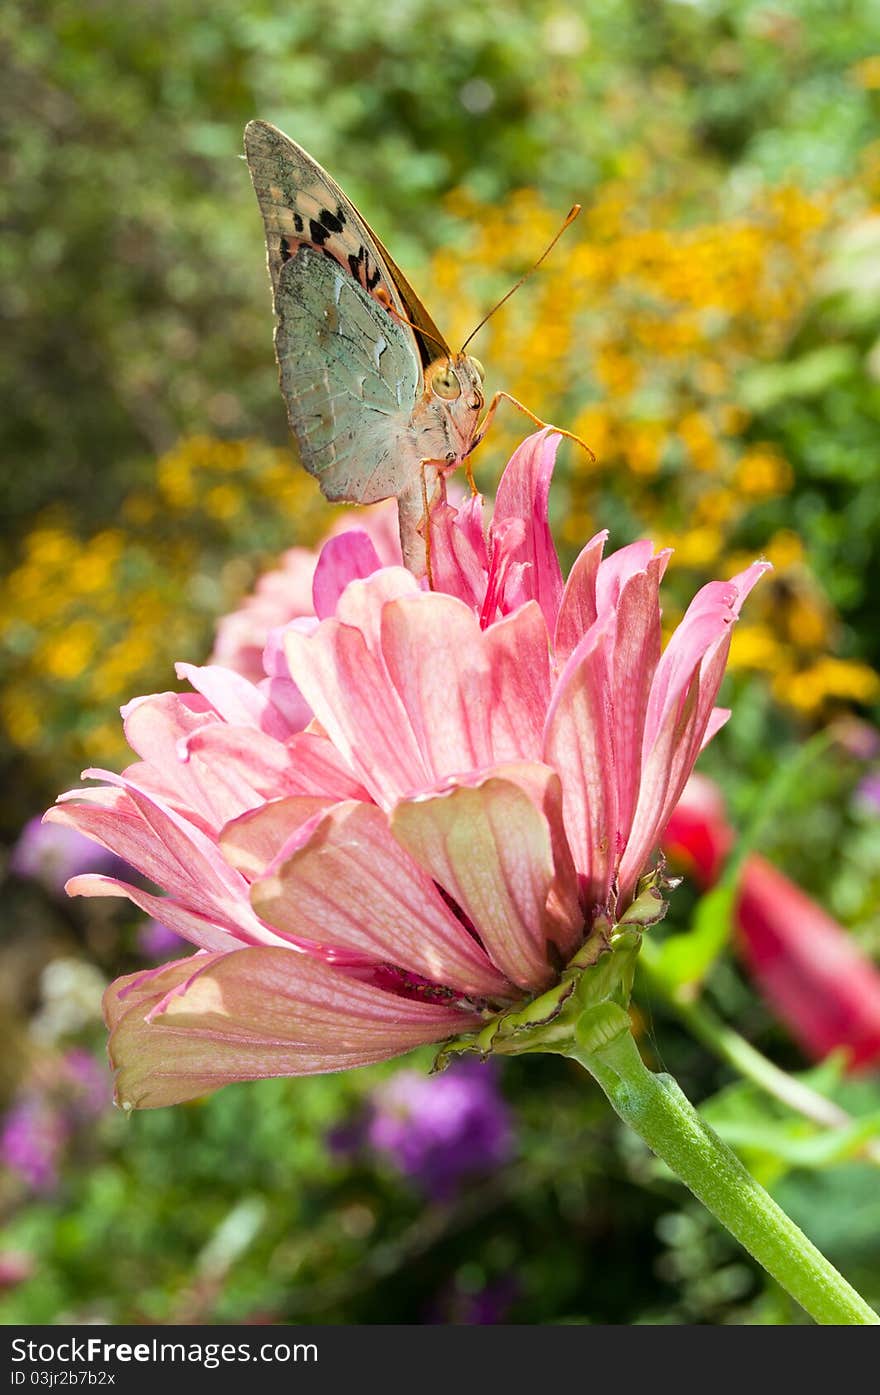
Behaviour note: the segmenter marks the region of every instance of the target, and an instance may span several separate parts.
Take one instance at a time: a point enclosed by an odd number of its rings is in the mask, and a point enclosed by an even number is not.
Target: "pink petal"
[[[510,987],[436,891],[433,884],[391,835],[386,815],[374,805],[350,802],[336,806],[316,822],[310,837],[289,856],[283,851],[274,870],[252,888],[252,903],[263,920],[291,935],[323,945],[352,950],[462,992],[479,996],[510,996]]]
[[[540,605],[550,632],[554,631],[563,590],[562,577],[554,543],[547,519],[549,488],[561,436],[545,429],[527,438],[514,453],[505,470],[498,487],[491,532],[500,527],[509,519],[523,521],[526,526],[522,541],[514,551],[511,560],[525,564],[521,584],[514,593],[505,595],[505,609],[512,609],[528,599],[536,599]]]
[[[153,895],[137,887],[110,877],[96,874],[85,874],[70,879],[65,888],[69,896],[110,897],[125,897],[140,909],[202,950],[227,952],[242,947],[244,937],[182,905],[173,898]],[[283,944],[281,935],[265,939],[265,943]]]
[[[359,529],[349,529],[331,538],[322,548],[315,571],[312,591],[315,614],[320,620],[335,615],[340,596],[350,582],[359,578],[366,578],[381,567],[381,562],[372,541],[366,532]]]
[[[696,669],[680,705],[668,707],[663,724],[645,761],[639,797],[626,848],[620,861],[619,884],[620,910],[625,906],[682,793],[700,751],[705,724],[700,725],[699,710],[699,669]]]
[[[616,551],[602,561],[599,567],[596,580],[596,595],[597,613],[602,614],[616,608],[622,589],[633,575],[645,572],[654,557],[654,544],[648,540],[639,540]],[[672,552],[669,548],[656,555],[659,568],[658,585]]]
[[[669,706],[680,701],[691,680],[695,667],[717,641],[722,639],[738,616],[743,602],[762,574],[769,568],[769,564],[758,562],[727,582],[710,582],[697,593],[663,653],[652,687],[645,729],[645,748],[647,752],[654,740]]]
[[[400,802],[392,814],[392,829],[396,838],[466,914],[492,959],[509,980],[533,991],[545,987],[553,977],[546,953],[550,927],[547,912],[548,897],[556,877],[549,823],[522,788],[510,781],[490,775],[479,785],[457,785],[443,793]]]
[[[574,563],[565,586],[555,628],[554,647],[557,659],[560,664],[564,663],[580,642],[597,618],[596,580],[604,546],[608,538],[608,530],[602,530],[587,543]]]
[[[255,790],[259,797],[231,811],[226,822],[265,799],[288,795],[322,795],[333,801],[364,796],[363,786],[355,780],[330,742],[325,738],[306,732],[297,733],[284,744],[251,729],[216,725],[197,730],[188,740],[186,750],[190,758],[200,756],[206,767],[231,783],[237,777],[243,785]]]
[[[523,790],[546,819],[550,831],[554,878],[547,902],[548,938],[554,942],[563,961],[569,959],[583,939],[584,917],[580,904],[578,876],[565,831],[562,786],[558,773],[549,766],[538,762],[507,762],[494,767],[491,773],[496,778],[509,781]],[[477,786],[485,782],[487,772],[473,776],[463,783]]]
[[[289,631],[285,642],[292,673],[334,746],[357,778],[379,803],[390,804],[404,791],[421,788],[431,781],[411,730],[405,708],[389,680],[383,663],[371,653],[361,632],[336,620],[327,620],[311,638]],[[345,599],[362,583],[355,583],[346,590]]]
[[[282,740],[291,733],[287,723],[260,689],[236,672],[214,665],[198,667],[187,663],[178,663],[175,667],[179,679],[187,681],[208,700],[222,720],[230,724],[256,728]]]
[[[632,572],[622,584],[615,602],[616,616],[612,662],[613,713],[612,736],[617,787],[617,830],[618,846],[627,837],[637,802],[641,777],[643,736],[651,685],[661,654],[659,586],[665,559],[660,556],[648,559],[645,570]]]
[[[192,911],[231,927],[238,938],[254,943],[272,943],[275,937],[262,926],[249,905],[247,881],[228,865],[214,842],[175,810],[125,778],[106,772],[85,772],[102,778],[120,790],[119,798],[112,804],[102,791],[97,800],[88,799],[88,792],[75,791],[78,802],[58,805],[46,816],[73,825],[116,853]]]
[[[390,602],[403,597],[421,594],[421,588],[412,573],[402,567],[388,567],[369,578],[350,584],[340,599],[337,608],[337,619],[344,624],[352,626],[361,631],[371,651],[376,653],[380,646],[381,624],[385,606]]]
[[[324,1073],[372,1063],[403,1053],[420,1044],[438,1041],[479,1025],[480,1017],[453,1008],[404,998],[362,982],[308,956],[283,949],[259,948],[174,962],[146,980],[139,974],[115,981],[105,994],[105,1015],[111,1031],[109,1046],[111,1062],[117,1074],[117,1099],[124,1108],[150,1108],[181,1102],[235,1081],[281,1076]]]
[[[455,596],[477,611],[482,608],[488,565],[488,556],[481,523],[482,497],[477,495],[457,510],[445,502],[439,502],[432,507],[430,515],[430,528],[432,569],[435,591]]]
[[[456,598],[432,593],[395,600],[385,607],[382,617],[382,651],[388,675],[398,695],[428,778],[420,783],[431,785],[450,775],[468,772],[491,764],[493,752],[488,698],[490,662],[478,623],[471,609]],[[414,786],[398,786],[399,794],[408,793]]]
[[[220,834],[220,846],[228,862],[250,880],[262,875],[294,833],[337,802],[326,797],[304,795],[286,797],[272,800],[230,822]]]
[[[510,760],[540,761],[542,757],[544,723],[551,696],[551,681],[549,640],[543,615],[536,601],[530,601],[518,610],[493,624],[482,634],[482,644],[490,666],[490,686],[482,701],[489,709],[489,731],[493,764]]]
[[[621,862],[619,879],[622,902],[629,896],[682,793],[701,749],[706,743],[711,723],[714,731],[723,723],[713,707],[723,676],[733,625],[745,598],[769,564],[755,563],[728,583],[710,583],[697,594],[660,660],[652,687],[645,726],[641,788],[627,848]]]
[[[604,907],[608,901],[617,853],[618,802],[612,726],[613,715],[610,660],[615,631],[613,615],[596,621],[571,655],[558,682],[547,718],[544,759],[561,774],[566,832],[577,867],[586,879],[585,893],[588,904]]]

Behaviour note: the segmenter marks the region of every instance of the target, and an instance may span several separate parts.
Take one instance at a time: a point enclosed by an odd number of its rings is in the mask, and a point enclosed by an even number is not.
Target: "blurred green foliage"
[[[736,215],[771,186],[842,190],[841,222],[792,334],[739,378],[734,396],[750,415],[740,443],[775,445],[793,470],[790,490],[753,504],[728,541],[746,551],[785,529],[796,532],[833,608],[842,653],[880,664],[872,585],[880,562],[880,304],[876,275],[877,119],[880,102],[879,0],[600,0],[596,3],[396,0],[377,6],[233,0],[11,1],[0,12],[5,177],[0,185],[0,307],[3,313],[0,515],[7,568],[23,587],[52,548],[58,633],[20,601],[5,639],[10,663],[83,625],[91,600],[65,609],[66,568],[96,557],[90,538],[126,533],[124,601],[70,689],[61,666],[41,689],[16,680],[14,717],[42,722],[44,737],[5,751],[8,834],[71,779],[88,734],[111,719],[106,691],[87,687],[130,613],[139,616],[140,653],[113,652],[132,682],[168,686],[170,657],[202,658],[213,618],[251,583],[260,560],[316,534],[324,514],[296,483],[282,506],[272,471],[287,435],[271,352],[271,319],[260,221],[240,156],[242,125],[253,115],[278,123],[331,169],[421,287],[432,253],[455,258],[471,236],[461,205],[501,209],[523,188],[559,211],[627,178],[636,153],[647,193],[674,201],[684,223]],[[512,1277],[506,1316],[519,1322],[798,1322],[802,1317],[608,1115],[598,1094],[558,1061],[514,1062],[502,1080],[519,1129],[516,1158],[448,1203],[430,1203],[378,1161],[339,1159],[323,1141],[394,1066],[356,1076],[233,1087],[198,1105],[126,1120],[112,1113],[71,1142],[59,1186],[39,1197],[14,1180],[0,1188],[1,1250],[33,1257],[35,1273],[0,1299],[2,1321],[461,1321],[469,1299]],[[880,1297],[876,1167],[792,1149],[804,1132],[740,1086],[647,995],[642,1045],[764,1161],[785,1205],[876,1303]],[[859,762],[824,761],[809,770],[762,846],[879,952],[880,823],[850,801]],[[107,906],[64,905],[9,877],[4,887],[4,1103],[47,1048],[28,1033],[45,966],[63,953],[93,962],[107,979],[136,965],[133,923]],[[746,823],[767,781],[796,745],[800,731],[747,671],[737,685],[736,719],[708,764],[725,782],[737,822]],[[803,1063],[727,961],[710,983],[720,1010],[786,1067]],[[217,492],[215,450],[185,444],[202,435],[248,441],[235,498]],[[466,298],[484,304],[535,251],[530,235],[514,239],[509,264],[476,270]],[[532,407],[576,411],[603,391],[586,369]],[[610,519],[626,528],[643,481],[611,477],[602,487]],[[196,508],[179,489],[201,449],[213,506]],[[846,1106],[866,1117],[880,1108],[880,1086],[868,1080]],[[462,308],[440,288],[425,298],[441,325]],[[69,1038],[100,1050],[100,1027],[85,1021]],[[167,602],[146,620],[130,599],[144,594]],[[45,551],[29,562],[21,541],[36,534]],[[689,924],[684,891],[673,930]]]

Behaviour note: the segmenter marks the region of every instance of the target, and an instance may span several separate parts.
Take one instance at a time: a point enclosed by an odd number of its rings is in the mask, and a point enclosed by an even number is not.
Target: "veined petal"
[[[623,547],[611,554],[601,562],[596,579],[596,595],[597,611],[600,615],[616,607],[623,588],[634,575],[645,572],[651,563],[655,561],[655,571],[659,568],[658,585],[671,555],[671,549],[665,549],[654,557],[654,546],[651,541],[642,539]]]
[[[656,846],[691,773],[701,747],[705,724],[700,722],[699,705],[699,669],[695,669],[680,705],[670,705],[665,715],[663,725],[645,759],[638,801],[626,847],[621,858],[618,881],[621,908],[626,905],[652,850]]]
[[[238,780],[242,789],[249,787],[258,796],[231,809],[224,824],[263,800],[289,795],[320,795],[332,801],[365,797],[366,791],[346,767],[336,750],[326,738],[305,732],[297,733],[284,744],[251,729],[226,726],[217,723],[199,729],[186,741],[185,752],[190,760],[199,756],[207,770],[232,783]]]
[[[530,761],[500,763],[489,772],[476,773],[469,779],[458,783],[476,786],[483,784],[489,776],[508,781],[520,787],[546,819],[550,831],[552,855],[555,874],[547,902],[548,938],[554,942],[563,961],[567,960],[580,944],[584,929],[584,916],[580,904],[578,875],[566,835],[563,810],[562,784],[558,773],[548,765]]]
[[[173,898],[153,895],[135,886],[101,874],[84,874],[68,880],[65,889],[69,896],[125,897],[144,912],[202,950],[226,952],[240,948],[247,941],[224,926],[182,905]],[[263,942],[283,944],[283,936],[273,936]]]
[[[262,875],[294,834],[337,802],[321,796],[295,795],[269,801],[231,821],[221,832],[219,842],[227,861],[251,881]]]
[[[565,586],[555,627],[554,646],[557,661],[561,666],[575,649],[597,618],[596,580],[605,544],[608,539],[608,529],[596,534],[585,546],[574,563]]]
[[[590,905],[604,906],[608,900],[617,856],[618,802],[612,723],[613,712],[610,659],[615,637],[614,614],[597,620],[572,653],[559,679],[548,714],[545,731],[544,760],[558,771],[562,779],[565,828],[576,865],[585,879],[585,896]]]
[[[498,621],[482,634],[482,644],[490,666],[490,683],[482,704],[489,709],[489,735],[492,751],[492,763],[514,760],[538,761],[542,758],[543,727],[551,695],[551,682],[549,640],[543,615],[536,601],[530,601],[515,612]]]
[[[371,537],[361,529],[349,529],[329,539],[322,548],[314,574],[312,593],[315,613],[320,620],[335,615],[341,594],[351,581],[368,577],[382,566]]]
[[[657,735],[669,706],[681,701],[696,666],[708,651],[727,633],[738,616],[743,602],[762,574],[770,568],[768,563],[757,562],[727,582],[711,581],[698,592],[671,638],[658,665],[650,695],[644,738],[646,756]],[[723,661],[715,692],[723,673]],[[712,693],[710,704],[715,701]]]
[[[310,836],[289,856],[282,849],[275,867],[252,887],[252,903],[263,920],[291,935],[323,945],[353,950],[464,993],[480,996],[510,996],[510,987],[460,921],[450,911],[428,877],[390,833],[387,816],[374,805],[352,802],[336,805],[315,823]]]
[[[379,649],[382,618],[385,606],[391,601],[421,593],[421,587],[412,574],[402,566],[384,568],[381,572],[361,581],[351,583],[340,598],[337,608],[337,618],[340,622],[360,630],[372,652]]]
[[[434,586],[438,592],[458,597],[476,611],[481,610],[488,568],[488,556],[481,523],[482,497],[478,495],[457,509],[444,502],[438,502],[430,510],[431,557]]]
[[[536,600],[542,609],[549,632],[554,632],[563,591],[562,576],[548,519],[548,501],[549,489],[561,436],[548,427],[529,437],[517,448],[506,467],[498,487],[491,531],[499,528],[509,519],[523,522],[525,527],[521,542],[511,550],[510,561],[524,564],[514,591],[505,592],[505,609],[510,610],[530,599]]]
[[[637,802],[641,778],[643,735],[651,685],[661,653],[659,586],[665,558],[653,557],[647,560],[645,570],[635,570],[622,582],[616,601],[616,615],[612,659],[613,718],[612,737],[617,788],[617,837],[619,847],[627,837]]]
[[[186,663],[177,663],[174,668],[179,678],[189,682],[193,688],[207,699],[223,721],[231,724],[253,727],[282,740],[290,734],[290,728],[280,712],[272,706],[265,694],[247,679],[232,670],[216,665],[196,666]]]
[[[546,818],[520,786],[490,774],[481,785],[457,785],[435,795],[403,801],[394,809],[391,822],[394,836],[466,914],[493,961],[508,979],[524,988],[541,989],[553,978],[547,955],[547,939],[551,937],[546,904],[555,879],[551,834]]]
[[[94,802],[88,798],[88,791],[74,792],[78,802],[65,801],[47,812],[46,818],[68,823],[115,852],[189,908],[232,929],[238,939],[257,944],[274,942],[275,937],[262,925],[250,907],[247,881],[228,865],[213,840],[169,806],[128,780],[108,772],[86,772],[118,788],[120,796],[112,803],[102,792]]]
[[[371,652],[361,631],[337,620],[327,620],[310,638],[290,631],[285,639],[290,669],[324,730],[356,777],[379,803],[390,806],[401,792],[421,788],[432,782],[410,726],[406,710],[381,661]],[[360,583],[355,583],[344,593],[347,599]]]
[[[493,763],[489,694],[490,661],[479,625],[471,609],[456,598],[429,592],[396,600],[386,605],[382,613],[381,644],[386,670],[406,715],[406,719],[428,776],[421,784],[432,786],[445,777],[482,768]],[[408,794],[414,787],[399,787],[399,795]]]
[[[420,1044],[439,1041],[480,1025],[480,1016],[442,1005],[416,1001],[383,991],[308,956],[286,949],[256,948],[220,955],[205,955],[171,963],[152,976],[134,975],[113,982],[105,996],[105,1017],[111,1030],[109,1052],[117,1077],[117,1100],[125,1108],[152,1108],[188,1100],[232,1082],[285,1075],[317,1074],[368,1064],[403,1053]]]

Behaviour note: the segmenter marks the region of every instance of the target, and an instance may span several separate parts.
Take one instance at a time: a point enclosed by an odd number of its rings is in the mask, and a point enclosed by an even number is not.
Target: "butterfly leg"
[[[430,507],[427,474],[429,466],[437,470],[435,490],[439,490],[441,501],[445,503],[446,495],[445,474],[446,462],[424,457],[420,462],[420,474],[423,511],[421,525],[424,540],[426,573],[430,590],[434,591],[434,586],[431,557]]]
[[[510,394],[503,391],[498,391],[493,395],[482,422],[476,434],[470,447],[469,454],[480,444],[485,437],[499,405],[502,400],[506,400],[518,410],[526,416],[541,429],[546,429],[548,425]],[[573,441],[584,449],[593,461],[597,459],[590,447],[577,436],[559,427],[553,426],[552,430],[564,437]]]

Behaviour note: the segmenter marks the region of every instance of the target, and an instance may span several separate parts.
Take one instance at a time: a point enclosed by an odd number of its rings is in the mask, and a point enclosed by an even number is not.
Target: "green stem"
[[[568,1053],[593,1075],[617,1112],[710,1211],[819,1324],[880,1325],[880,1319],[745,1169],[737,1157],[705,1123],[670,1076],[651,1073],[644,1064],[629,1029],[628,1013],[608,1001],[584,1013],[577,1025],[578,1043]]]
[[[825,1128],[839,1129],[851,1127],[855,1121],[849,1113],[834,1102],[777,1067],[746,1040],[721,1020],[704,1002],[671,990],[662,974],[656,971],[647,940],[642,945],[640,967],[645,976],[697,1038],[740,1074],[789,1108]],[[862,1155],[873,1162],[880,1162],[880,1145],[870,1140],[860,1150]]]

